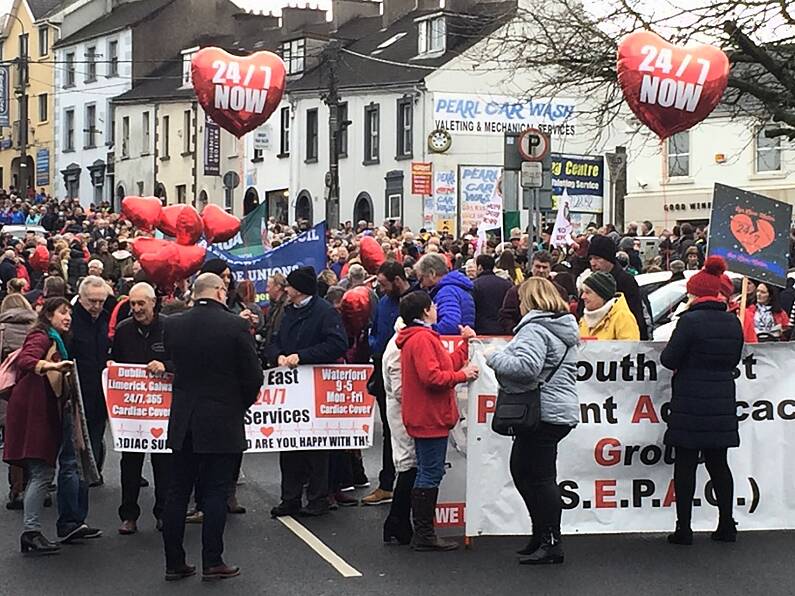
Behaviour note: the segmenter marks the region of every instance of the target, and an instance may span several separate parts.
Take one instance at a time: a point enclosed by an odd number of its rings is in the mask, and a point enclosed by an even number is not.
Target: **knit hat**
[[[287,285],[304,294],[311,296],[317,294],[317,281],[314,269],[310,266],[304,266],[292,271],[287,275]]]
[[[612,263],[616,263],[616,246],[612,239],[605,236],[596,235],[591,238],[587,256],[589,257],[594,256],[602,258]]]
[[[222,259],[218,258],[214,258],[206,261],[202,266],[199,273],[213,273],[220,276],[225,270],[229,269],[229,265]]]
[[[587,286],[603,299],[605,301],[612,299],[615,295],[617,291],[617,287],[616,282],[612,275],[602,272],[596,271],[584,280],[583,284]]]
[[[726,269],[726,263],[721,257],[715,256],[710,256],[706,261],[702,270],[697,273],[690,278],[687,283],[687,292],[692,295],[698,297],[716,297],[721,294],[730,296],[733,290],[733,285],[729,279],[724,273]],[[728,290],[731,285],[732,290]]]

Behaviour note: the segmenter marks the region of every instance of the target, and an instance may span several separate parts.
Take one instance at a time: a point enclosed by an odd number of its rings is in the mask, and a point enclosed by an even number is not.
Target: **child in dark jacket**
[[[431,328],[436,322],[436,307],[425,292],[414,292],[404,297],[400,304],[400,314],[407,326],[399,332],[396,343],[401,352],[402,390],[403,395],[402,414],[408,434],[415,439],[418,471],[412,495],[412,506],[415,529],[412,547],[416,550],[452,550],[458,547],[457,543],[439,539],[435,534],[433,523],[439,485],[443,476],[449,431],[455,426],[459,418],[455,395],[455,385],[478,378],[477,367],[468,364],[468,340],[476,335],[470,327],[460,327],[464,343],[451,355],[441,342],[439,334]]]

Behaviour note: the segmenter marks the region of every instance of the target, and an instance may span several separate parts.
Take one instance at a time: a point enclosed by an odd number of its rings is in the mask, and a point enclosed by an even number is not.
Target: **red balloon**
[[[177,243],[184,245],[191,245],[196,243],[201,237],[203,230],[203,223],[199,214],[191,205],[172,205],[162,209],[158,229],[165,234],[176,238]]]
[[[122,204],[122,212],[136,227],[146,231],[151,231],[159,222],[162,206],[160,199],[153,197],[148,197],[128,196],[123,199]]]
[[[185,279],[190,276],[199,271],[205,261],[206,251],[204,247],[196,245],[185,245],[175,244],[178,253],[177,264],[177,269],[178,275],[177,280]]]
[[[234,56],[219,48],[207,47],[196,53],[192,61],[192,78],[198,101],[206,113],[220,126],[239,138],[265,123],[278,106],[284,93],[286,78],[286,70],[283,60],[274,53],[263,51],[246,56]]]
[[[386,259],[381,245],[372,236],[363,236],[359,244],[361,262],[364,268],[371,274],[375,274]]]
[[[640,31],[628,35],[619,43],[617,69],[619,83],[629,106],[639,120],[663,139],[690,128],[708,116],[721,100],[727,85],[730,66],[727,56],[718,48],[708,45],[697,45],[680,47],[670,44],[652,32]]]
[[[138,237],[132,242],[131,249],[133,254],[136,259],[140,259],[142,255],[150,253],[155,253],[171,243],[166,240],[159,239],[148,237]]]
[[[241,221],[236,217],[227,213],[217,205],[213,204],[209,204],[203,210],[201,216],[204,226],[204,233],[208,243],[229,241],[232,238],[239,232]]]
[[[149,279],[161,287],[166,287],[170,286],[179,279],[178,266],[179,253],[176,244],[168,241],[166,245],[161,247],[157,252],[153,252],[142,254],[138,260]]]

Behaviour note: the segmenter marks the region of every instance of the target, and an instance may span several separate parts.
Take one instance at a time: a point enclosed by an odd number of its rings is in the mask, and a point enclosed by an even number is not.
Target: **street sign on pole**
[[[536,129],[527,129],[522,134],[519,140],[518,150],[523,159],[529,161],[543,161],[545,157],[549,154],[551,146],[550,137]]]
[[[541,161],[527,161],[522,163],[521,176],[521,186],[528,189],[537,188],[541,188],[543,185],[543,166]]]

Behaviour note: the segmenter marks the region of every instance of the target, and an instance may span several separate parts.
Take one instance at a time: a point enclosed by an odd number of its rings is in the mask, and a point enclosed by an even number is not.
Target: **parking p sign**
[[[519,140],[518,150],[523,159],[527,161],[543,161],[550,150],[550,137],[539,130],[535,129],[527,129],[522,134]]]

